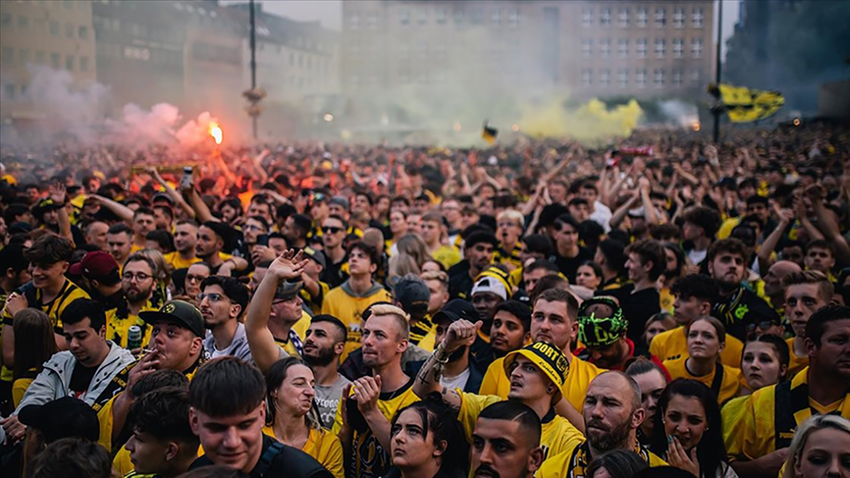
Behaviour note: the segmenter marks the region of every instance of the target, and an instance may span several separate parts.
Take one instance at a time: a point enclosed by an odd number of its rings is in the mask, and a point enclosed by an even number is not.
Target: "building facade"
[[[0,94],[4,105],[0,114],[4,120],[17,119],[37,119],[45,114],[33,106],[27,93],[32,74],[32,66],[44,65],[56,70],[66,70],[70,75],[71,88],[84,89],[96,80],[96,62],[94,32],[92,22],[92,5],[90,1],[41,1],[24,2],[10,1],[0,2]]]

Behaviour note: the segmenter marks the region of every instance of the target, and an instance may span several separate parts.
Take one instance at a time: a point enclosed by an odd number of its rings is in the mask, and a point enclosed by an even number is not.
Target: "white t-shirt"
[[[442,376],[440,379],[440,384],[447,390],[464,389],[470,376],[470,370],[468,366],[462,373],[455,377],[450,377]]]
[[[699,251],[695,250],[691,250],[688,254],[689,259],[690,259],[692,264],[698,265],[706,258],[707,254],[707,250]]]

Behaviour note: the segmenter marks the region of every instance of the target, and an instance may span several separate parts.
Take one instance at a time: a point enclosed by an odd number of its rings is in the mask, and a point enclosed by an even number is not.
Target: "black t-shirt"
[[[712,314],[725,323],[726,333],[735,337],[744,342],[747,340],[747,325],[756,324],[763,321],[772,321],[776,323],[780,323],[780,318],[776,311],[767,304],[764,300],[751,290],[741,286],[736,292],[729,297],[714,305]]]
[[[343,265],[347,260],[347,255],[338,263],[333,263],[328,256],[326,259],[326,265],[321,275],[320,280],[328,284],[329,288],[339,287],[348,278],[348,274],[347,274],[341,270]]]
[[[91,382],[95,375],[98,367],[87,367],[78,361],[74,367],[69,384],[69,389],[72,390],[77,398],[87,391]]]
[[[597,291],[594,295],[608,295],[616,297],[620,303],[622,308],[624,317],[628,320],[628,328],[627,335],[636,345],[640,343],[645,326],[650,317],[656,313],[660,312],[660,295],[657,289],[651,287],[634,293],[634,284],[628,284],[623,287],[611,290]]]
[[[470,266],[468,260],[463,260],[450,268],[448,272],[449,278],[449,289],[450,299],[454,299],[459,298],[469,300],[471,297],[471,292],[474,285],[474,281],[469,275]]]
[[[556,254],[555,257],[555,263],[559,269],[568,279],[571,284],[575,284],[576,280],[577,268],[584,262],[593,260],[594,256],[593,252],[588,249],[583,247],[579,247],[579,252],[575,257],[571,258],[564,257]]]
[[[279,451],[271,456],[266,456],[269,449],[276,441],[267,435],[263,435],[260,459],[248,476],[252,478],[333,478],[332,474],[311,456],[293,447],[281,444],[275,445],[280,447]],[[198,458],[190,465],[191,470],[215,464],[205,455]],[[266,465],[264,459],[271,459],[270,464]]]

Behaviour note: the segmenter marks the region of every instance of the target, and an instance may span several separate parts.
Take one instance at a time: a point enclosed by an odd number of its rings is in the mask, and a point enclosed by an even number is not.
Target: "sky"
[[[261,2],[265,11],[296,20],[305,21],[320,21],[323,26],[340,31],[342,23],[342,0],[267,0]],[[738,21],[740,0],[724,0],[723,25],[723,50],[722,54],[725,58],[725,40],[729,38],[734,31],[734,25]],[[236,3],[241,3],[237,1],[222,0],[221,4]],[[717,9],[717,4],[715,4],[715,12]]]

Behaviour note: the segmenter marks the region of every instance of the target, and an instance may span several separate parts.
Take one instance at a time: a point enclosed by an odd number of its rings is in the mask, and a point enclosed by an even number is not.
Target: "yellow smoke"
[[[611,109],[607,109],[604,103],[594,97],[585,104],[574,110],[565,109],[563,100],[549,102],[545,105],[523,105],[521,119],[518,123],[521,131],[535,137],[569,137],[584,143],[596,143],[604,140],[629,136],[636,127],[643,112],[634,98],[625,105],[618,105]]]

